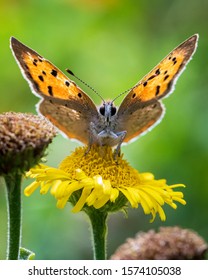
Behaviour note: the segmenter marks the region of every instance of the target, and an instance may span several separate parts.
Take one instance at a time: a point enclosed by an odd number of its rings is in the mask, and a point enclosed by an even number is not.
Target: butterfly
[[[37,106],[37,111],[48,119],[62,132],[69,138],[78,140],[90,147],[93,144],[115,147],[117,155],[120,150],[121,144],[130,142],[136,139],[138,136],[147,131],[158,123],[164,115],[164,108],[160,100],[165,97],[173,91],[175,82],[182,72],[196,50],[198,38],[198,34],[195,34],[182,43],[171,52],[155,67],[134,86],[129,91],[118,108],[114,105],[113,101],[103,101],[101,106],[97,107],[88,95],[61,71],[49,61],[13,37],[11,39],[11,48],[14,56],[21,70],[23,75],[29,84],[34,94],[39,96],[41,99]],[[73,74],[69,69],[68,73]]]

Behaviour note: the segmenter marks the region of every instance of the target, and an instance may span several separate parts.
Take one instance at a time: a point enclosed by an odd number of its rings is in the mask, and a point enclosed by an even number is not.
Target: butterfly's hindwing
[[[128,112],[127,114],[120,115],[118,120],[116,120],[117,124],[116,129],[116,131],[121,131],[123,130],[127,132],[124,142],[126,143],[134,140],[143,133],[147,131],[161,120],[164,114],[164,109],[162,105],[159,101],[155,101],[155,102],[151,104],[144,107],[139,108],[136,110],[132,112]]]
[[[68,137],[72,139],[75,139],[85,144],[88,144],[89,140],[89,125],[90,121],[89,121],[88,117],[81,112],[66,107],[62,105],[56,104],[54,104],[47,100],[43,100],[38,104],[37,108],[39,112],[40,113],[47,118],[62,132]]]

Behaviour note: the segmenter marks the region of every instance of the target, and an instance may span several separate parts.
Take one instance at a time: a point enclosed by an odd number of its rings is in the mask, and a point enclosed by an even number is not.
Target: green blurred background
[[[142,209],[130,210],[127,219],[122,213],[114,214],[109,218],[108,255],[110,256],[127,237],[133,237],[139,230],[177,225],[195,230],[208,242],[208,132],[207,128],[208,114],[208,35],[208,21],[207,17],[208,1],[204,0],[145,1],[121,0],[56,0],[37,0],[23,1],[9,0],[0,2],[0,112],[12,111],[36,113],[35,108],[38,98],[33,95],[18,68],[9,48],[9,39],[12,35],[50,60],[62,70],[69,68],[93,87],[105,98],[115,98],[119,93],[132,86],[141,78],[177,45],[195,33],[200,35],[198,49],[189,65],[178,81],[174,94],[164,101],[167,111],[164,119],[155,129],[132,144],[125,146],[122,150],[131,165],[143,172],[149,171],[155,174],[156,178],[166,178],[169,184],[184,183],[187,187],[184,191],[187,206],[179,205],[176,211],[166,206],[167,222],[162,222],[157,218],[153,224],[149,224],[150,217],[144,215]],[[90,232],[88,221],[83,213],[72,214],[70,204],[63,210],[57,209],[55,199],[49,195],[41,196],[38,191],[28,198],[23,196],[23,235],[22,246],[32,250],[36,253],[36,259],[92,259]],[[48,148],[48,164],[54,167],[79,144],[66,139],[59,135]],[[5,188],[0,187],[0,260],[5,258],[7,226]],[[81,85],[99,106],[100,100],[93,92]],[[30,182],[24,181],[24,187]],[[4,185],[1,177],[0,184]]]

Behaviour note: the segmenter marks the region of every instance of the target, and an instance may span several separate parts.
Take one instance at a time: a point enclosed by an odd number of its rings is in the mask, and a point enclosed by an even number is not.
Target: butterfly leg
[[[89,148],[91,148],[92,144],[98,143],[97,144],[100,146],[102,146],[102,136],[101,138],[98,132],[94,123],[92,121],[90,124],[89,142]]]
[[[88,147],[85,153],[86,156],[89,152],[93,144],[98,143],[99,146],[101,146],[102,142],[101,144],[101,140],[98,136],[97,129],[96,131],[95,125],[92,121],[90,124],[89,135]]]
[[[89,140],[87,149],[85,153],[85,156],[89,153],[92,146],[92,142],[93,144],[91,133],[89,135]]]
[[[116,159],[118,155],[119,157],[120,155],[120,151],[121,145],[126,135],[127,131],[123,131],[116,133],[116,134],[119,139],[119,141],[116,148],[114,152],[114,159]]]
[[[94,123],[91,122],[90,125],[89,134],[89,138],[87,150],[86,149],[85,156],[89,153],[89,152],[92,146],[93,142],[93,140],[94,136],[93,136],[96,132],[95,133],[95,128]]]
[[[116,148],[114,152],[114,158],[115,160],[118,155],[119,157],[120,149],[121,145],[125,137],[127,132],[125,131],[118,132],[116,133],[109,129],[105,129],[101,131],[100,130],[99,134],[94,123],[92,121],[90,124],[89,145],[88,143],[89,147],[86,153],[88,153],[93,143],[94,144],[95,143],[100,146],[109,146],[111,147],[116,146]]]
[[[113,146],[117,145],[115,150],[114,153],[114,159],[116,159],[118,155],[119,157],[120,152],[120,148],[123,141],[125,137],[127,132],[125,131],[123,131],[115,133],[111,131],[106,131],[104,130],[97,134],[98,142],[104,145]],[[107,139],[107,143],[106,145],[105,139]]]

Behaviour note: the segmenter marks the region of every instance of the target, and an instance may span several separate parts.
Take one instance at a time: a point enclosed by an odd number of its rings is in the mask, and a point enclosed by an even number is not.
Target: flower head
[[[15,171],[22,173],[25,171],[30,169],[33,165],[37,164],[41,157],[43,156],[45,149],[52,140],[56,133],[55,128],[45,119],[39,116],[34,115],[30,114],[9,112],[7,113],[0,114],[0,175],[11,173]]]
[[[41,164],[30,170],[27,174],[30,178],[35,178],[35,181],[25,189],[25,195],[29,196],[34,190],[40,187],[40,192],[45,195],[51,187],[51,193],[57,200],[57,207],[63,208],[69,200],[74,206],[73,211],[76,212],[83,210],[87,207],[93,207],[97,209],[104,208],[109,212],[118,210],[127,206],[128,201],[132,207],[136,208],[141,205],[145,214],[152,214],[152,221],[158,212],[160,218],[164,221],[166,217],[162,206],[166,203],[176,210],[177,206],[174,202],[179,202],[185,205],[186,202],[183,199],[183,193],[174,191],[174,188],[185,185],[180,184],[168,186],[165,179],[155,180],[153,174],[149,173],[140,173],[129,165],[127,161],[123,159],[123,155],[114,160],[112,149],[109,147],[103,147],[93,146],[88,153],[86,147],[79,147],[69,156],[62,161],[58,169],[49,167],[45,165]]]
[[[111,257],[111,259],[118,260],[170,260],[201,259],[205,259],[206,252],[208,251],[208,246],[204,240],[198,234],[191,230],[187,229],[183,229],[179,227],[161,227],[158,232],[151,230],[147,232],[141,232],[137,234],[135,238],[128,238],[126,242],[119,247],[116,251]]]

